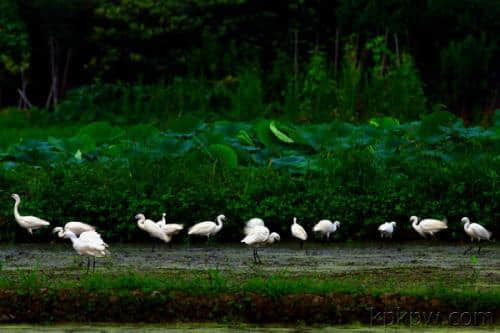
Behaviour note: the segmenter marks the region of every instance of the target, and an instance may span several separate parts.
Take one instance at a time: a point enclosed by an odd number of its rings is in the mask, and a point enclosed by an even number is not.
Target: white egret
[[[151,220],[145,218],[144,214],[138,214],[134,217],[137,219],[137,224],[139,228],[147,232],[151,237],[160,239],[166,243],[170,242],[171,238],[171,236],[164,233],[161,228],[158,224]],[[152,248],[152,252],[154,252],[156,242],[153,242]]]
[[[20,216],[18,208],[21,200],[19,194],[12,194],[11,197],[15,200],[14,211],[14,215],[17,222],[22,228],[26,229],[31,235],[33,230],[37,230],[50,225],[49,222],[34,216]]]
[[[206,221],[198,223],[191,227],[188,232],[188,235],[192,235],[205,236],[207,237],[207,242],[209,241],[210,237],[214,235],[220,231],[223,226],[223,220],[225,220],[225,216],[223,215],[219,215],[216,219],[217,223],[210,221]]]
[[[261,261],[256,248],[263,246],[267,244],[271,244],[275,242],[280,240],[279,234],[275,232],[271,233],[268,228],[264,225],[264,221],[259,218],[253,218],[247,222],[244,230],[245,238],[241,242],[253,247],[253,252],[254,262],[257,263],[257,262],[261,263]]]
[[[180,233],[183,229],[184,228],[182,224],[168,223],[166,223],[166,213],[162,213],[162,219],[156,223],[167,236],[171,237]],[[169,245],[171,246],[171,244],[169,241]]]
[[[440,231],[447,229],[447,224],[446,219],[442,220],[432,219],[424,219],[419,221],[419,218],[415,216],[410,216],[410,222],[412,222],[412,226],[414,230],[418,232],[422,237],[426,238],[428,235],[433,236]]]
[[[392,238],[392,235],[396,226],[396,222],[394,221],[390,222],[386,222],[382,224],[378,227],[378,230],[380,233],[381,238]]]
[[[72,221],[65,224],[64,227],[56,227],[53,229],[53,233],[57,233],[60,238],[63,238],[64,234],[64,231],[71,231],[77,236],[78,236],[82,233],[88,231],[95,231],[95,227],[91,225],[82,222]]]
[[[307,241],[307,234],[305,230],[302,226],[297,223],[297,219],[295,216],[293,219],[293,223],[291,227],[291,232],[293,236],[301,240],[301,249],[303,248],[303,244],[306,239]]]
[[[331,234],[337,231],[337,230],[340,226],[340,222],[336,221],[332,223],[330,220],[324,219],[325,220],[320,220],[313,228],[313,232],[319,233],[323,235],[321,236],[326,236],[327,241],[328,240]]]
[[[469,217],[464,217],[460,220],[464,225],[464,230],[466,234],[470,236],[472,244],[476,239],[478,242],[478,253],[480,253],[481,247],[481,240],[490,240],[492,233],[485,228],[481,225],[477,223],[471,223]],[[464,254],[468,253],[473,247],[473,243],[470,248],[465,251]]]
[[[88,273],[90,266],[90,256],[94,257],[93,258],[93,271],[95,271],[95,257],[103,257],[109,254],[108,245],[102,240],[101,235],[94,231],[88,231],[81,233],[78,238],[71,230],[64,231],[63,237],[71,239],[73,247],[78,254],[87,256],[88,261],[87,268]]]

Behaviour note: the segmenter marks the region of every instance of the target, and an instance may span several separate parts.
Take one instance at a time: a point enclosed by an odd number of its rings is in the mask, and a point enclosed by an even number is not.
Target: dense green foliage
[[[13,140],[0,150],[0,195],[5,199],[0,202],[2,237],[12,240],[25,238],[26,234],[13,220],[10,193],[18,192],[23,199],[21,211],[43,217],[58,224],[71,220],[81,220],[96,225],[108,240],[136,240],[146,235],[137,234],[133,216],[139,212],[158,220],[164,210],[170,220],[189,225],[197,221],[212,219],[221,212],[227,216],[225,227],[217,237],[222,240],[239,240],[244,220],[256,216],[264,218],[272,229],[288,236],[291,217],[297,216],[308,229],[321,218],[338,219],[343,223],[337,237],[344,239],[364,239],[377,237],[376,228],[380,223],[389,220],[399,221],[401,238],[416,237],[407,222],[410,215],[444,217],[450,220],[450,231],[444,237],[451,239],[464,239],[459,219],[463,216],[479,221],[495,233],[500,231],[498,223],[499,213],[499,123],[488,129],[478,127],[464,128],[462,122],[448,113],[440,112],[430,115],[421,121],[401,124],[392,118],[375,118],[365,125],[335,123],[298,126],[278,121],[233,122],[221,121],[206,123],[192,117],[185,117],[169,122],[163,130],[150,125],[117,127],[105,122],[97,122],[67,129],[49,129],[43,139],[37,130],[33,139],[29,130],[14,126],[15,121],[11,119],[10,128],[2,129],[3,141]]]
[[[498,229],[500,112],[497,108],[500,44],[499,8],[494,1],[468,0],[414,2],[362,0],[319,1],[315,0],[271,1],[229,0],[160,1],[156,0],[35,0],[4,0],[0,5],[0,105],[18,104],[28,112],[9,108],[0,111],[0,196],[1,237],[13,240],[27,236],[12,221],[10,193],[17,192],[23,197],[22,210],[59,223],[74,219],[96,224],[109,240],[137,239],[133,217],[138,211],[154,218],[166,210],[169,219],[189,224],[224,213],[229,219],[219,239],[239,240],[243,221],[257,214],[286,236],[291,217],[297,216],[308,228],[321,217],[342,220],[339,237],[351,239],[374,237],[377,224],[394,219],[402,223],[403,237],[411,237],[407,220],[410,215],[449,217],[451,231],[445,237],[456,240],[464,237],[457,222],[464,214],[484,224],[496,234]]]
[[[0,88],[3,92],[0,105],[10,105],[18,102],[17,88],[28,81],[12,73],[28,69],[29,85],[26,92],[33,105],[51,105],[47,93],[53,89],[54,106],[69,87],[84,89],[71,95],[83,95],[96,84],[126,82],[135,87],[139,81],[150,84],[165,82],[161,95],[169,95],[179,84],[209,88],[196,93],[202,98],[195,101],[208,109],[220,93],[231,89],[231,111],[243,119],[250,119],[268,112],[278,115],[284,112],[303,120],[362,119],[377,115],[395,116],[401,119],[415,119],[433,105],[446,105],[450,111],[470,121],[490,121],[493,110],[497,107],[500,41],[499,8],[497,1],[467,0],[411,2],[407,1],[349,0],[329,1],[307,0],[279,1],[227,0],[166,1],[161,0],[71,0],[4,0],[0,8]],[[156,102],[165,112],[178,113],[177,105],[162,102]],[[186,104],[180,107],[191,111],[199,111]],[[79,109],[73,112],[84,114],[90,110]],[[183,104],[183,96],[176,100]],[[7,65],[9,72],[1,71]],[[189,96],[186,103],[194,102]]]

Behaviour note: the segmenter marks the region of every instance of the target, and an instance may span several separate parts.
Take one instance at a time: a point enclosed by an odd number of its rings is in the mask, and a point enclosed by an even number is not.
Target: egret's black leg
[[[258,251],[259,250],[255,249],[256,258],[257,258],[259,265],[261,262],[261,260],[258,254]]]
[[[256,249],[254,247],[253,250],[253,255],[254,263],[257,263],[256,253]]]
[[[481,244],[479,241],[478,248],[478,252],[477,252],[479,255],[481,248]]]
[[[93,259],[93,272],[95,272],[95,256]]]
[[[151,252],[154,252],[156,244],[156,243],[153,239],[153,242]]]

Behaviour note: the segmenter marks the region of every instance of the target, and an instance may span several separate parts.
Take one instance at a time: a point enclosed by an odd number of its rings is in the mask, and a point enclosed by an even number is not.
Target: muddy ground
[[[298,243],[283,243],[258,250],[263,263],[258,266],[260,270],[297,273],[335,273],[374,269],[420,267],[436,267],[454,270],[475,266],[483,275],[490,276],[489,281],[500,281],[500,246],[493,243],[486,245],[478,255],[476,251],[468,255],[463,255],[465,244],[446,244],[422,241],[396,244],[368,243],[334,243],[328,244],[308,243],[303,251],[299,249]],[[152,253],[150,244],[110,244],[111,257],[97,259],[97,269],[108,271],[118,271],[131,268],[143,271],[201,269],[209,269],[230,270],[236,272],[245,272],[254,268],[251,249],[242,245],[213,243],[209,245],[203,244],[196,244],[189,247],[183,244],[175,244],[172,249],[165,245],[159,246]],[[53,271],[73,269],[79,268],[84,259],[76,254],[70,243],[59,242],[48,244],[0,244],[0,259],[3,270],[32,269],[49,269]],[[478,260],[470,258],[474,255]]]

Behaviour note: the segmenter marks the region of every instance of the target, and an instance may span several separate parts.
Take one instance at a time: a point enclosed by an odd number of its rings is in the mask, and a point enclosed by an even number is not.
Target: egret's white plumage
[[[78,236],[84,232],[91,231],[95,231],[95,227],[91,225],[82,222],[72,221],[65,224],[64,227],[56,227],[53,229],[53,233],[57,233],[60,238],[64,237],[64,231],[71,231],[77,236]]]
[[[19,194],[12,194],[11,197],[15,200],[14,211],[14,215],[17,222],[21,227],[25,229],[31,234],[33,230],[36,230],[50,225],[49,222],[34,216],[20,216],[18,208],[21,200]]]
[[[317,232],[320,233],[328,239],[329,239],[330,235],[331,234],[335,232],[340,226],[340,222],[336,221],[332,223],[330,220],[324,219],[325,220],[320,220],[313,228],[313,232]]]
[[[303,241],[307,240],[307,234],[305,230],[302,226],[297,223],[297,219],[295,216],[293,219],[293,223],[291,227],[291,232],[293,236]]]
[[[74,234],[70,229],[64,232],[63,238],[69,238],[72,242],[73,247],[78,254],[81,255],[92,256],[94,260],[93,266],[95,270],[95,257],[103,257],[109,254],[108,245],[102,240],[101,235],[94,231],[88,231],[81,233],[79,237]],[[88,265],[87,270],[90,266],[90,259],[88,259]]]
[[[396,226],[396,222],[392,221],[393,222],[386,222],[382,224],[378,227],[378,231],[380,232],[381,238],[392,238],[392,235]]]
[[[464,225],[464,230],[469,237],[470,235],[471,241],[478,240],[476,241],[486,240],[490,240],[492,233],[485,228],[481,225],[477,223],[471,223],[469,218],[467,217],[463,217],[461,221]]]
[[[264,225],[264,221],[259,218],[253,218],[247,222],[244,229],[245,237],[240,241],[254,248],[253,253],[255,263],[256,261],[260,262],[260,257],[258,256],[257,247],[263,246],[267,244],[271,244],[275,242],[280,240],[279,234],[275,232],[271,233],[269,229]]]
[[[183,225],[181,224],[170,223],[166,223],[166,213],[161,214],[163,215],[161,220],[157,222],[157,224],[164,233],[171,236],[174,235],[179,234],[183,229]]]
[[[210,221],[201,222],[196,224],[189,229],[188,234],[188,235],[192,235],[205,236],[209,239],[211,235],[212,236],[219,232],[223,226],[223,221],[226,217],[224,215],[220,215],[216,217],[217,223]]]
[[[411,223],[412,221],[412,226],[414,230],[418,232],[424,239],[428,235],[433,236],[440,231],[447,229],[447,224],[446,219],[442,221],[443,220],[431,219],[424,219],[419,221],[418,217],[413,216],[409,218]]]
[[[250,233],[252,228],[259,226],[265,226],[264,222],[262,219],[258,218],[253,218],[249,220],[246,223],[244,230],[244,234],[247,235]]]
[[[473,241],[476,240],[480,243],[481,240],[490,240],[492,233],[485,228],[481,225],[477,223],[471,223],[469,218],[468,217],[464,217],[460,220],[464,225],[464,230],[467,235],[471,238],[471,242],[475,242]],[[472,245],[468,250],[464,251],[466,253],[472,249]],[[479,254],[481,247],[479,244],[478,252]]]
[[[292,236],[297,238],[301,240],[300,247],[301,248],[303,248],[304,244],[304,241],[307,240],[307,234],[305,230],[302,226],[297,223],[297,219],[295,216],[293,219],[293,223],[291,227],[291,230]]]
[[[137,224],[139,228],[147,232],[151,237],[160,239],[161,240],[166,243],[170,242],[171,238],[171,236],[162,231],[161,227],[158,224],[151,220],[145,218],[144,214],[138,214],[134,217],[137,219]],[[152,250],[153,252],[154,250],[155,244],[153,241]]]

